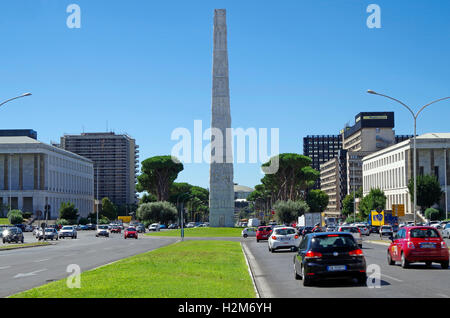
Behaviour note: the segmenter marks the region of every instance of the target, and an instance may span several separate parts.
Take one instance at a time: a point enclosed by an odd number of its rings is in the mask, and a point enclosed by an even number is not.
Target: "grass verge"
[[[205,227],[203,228],[190,228],[184,229],[184,233],[185,237],[241,237],[241,235],[243,228],[221,228]],[[157,232],[153,232],[145,234],[147,236],[158,236],[177,237],[181,237],[181,229],[177,229],[173,230],[168,230]]]
[[[9,220],[8,218],[0,218],[0,225],[10,225]]]
[[[67,288],[65,279],[45,285],[11,296],[13,298],[252,298],[256,296],[241,247],[239,242],[219,241],[187,241],[178,243],[149,252],[131,257],[81,274],[81,288]]]
[[[11,244],[5,245],[1,245],[0,247],[0,251],[5,250],[10,250],[14,249],[27,248],[43,246],[51,245],[51,243],[45,242],[37,242],[33,243],[15,244],[9,245]]]

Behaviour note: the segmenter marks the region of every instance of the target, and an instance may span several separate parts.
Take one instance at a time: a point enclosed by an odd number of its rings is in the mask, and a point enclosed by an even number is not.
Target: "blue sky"
[[[412,116],[400,106],[384,98],[365,94],[369,88],[398,98],[415,108],[435,99],[450,95],[450,36],[449,1],[426,0],[402,1],[361,0],[207,1],[169,1],[136,0],[124,1],[82,0],[2,0],[0,4],[0,101],[30,91],[34,96],[11,102],[0,109],[0,129],[34,128],[42,142],[58,141],[64,133],[99,132],[107,129],[132,135],[140,145],[140,160],[156,155],[169,154],[176,143],[169,138],[174,128],[183,127],[193,130],[194,120],[202,120],[204,129],[210,125],[213,10],[217,8],[227,8],[232,122],[234,128],[280,128],[280,152],[302,152],[302,138],[309,134],[336,134],[361,111],[395,111],[396,134],[412,134]],[[450,132],[450,101],[431,106],[419,117],[418,132]],[[177,180],[205,187],[209,185],[209,166],[205,164],[187,164]],[[249,186],[257,185],[261,177],[260,164],[235,164],[235,182]],[[377,3],[381,9],[381,29],[369,29],[366,25],[367,5]],[[68,29],[66,7],[74,2],[81,7],[81,29]]]

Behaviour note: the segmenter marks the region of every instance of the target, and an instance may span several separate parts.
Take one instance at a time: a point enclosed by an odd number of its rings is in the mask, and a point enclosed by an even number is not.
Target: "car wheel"
[[[22,237],[21,243],[23,244],[24,243],[24,239]]]
[[[409,267],[409,263],[406,259],[403,252],[402,251],[401,258],[401,264],[402,268],[407,268]]]
[[[4,245],[6,241],[4,240],[6,239],[3,239],[3,243]]]
[[[448,269],[449,265],[449,261],[445,261],[447,262],[442,262],[441,265],[442,269]]]
[[[366,286],[367,282],[367,277],[365,273],[360,275],[357,278],[358,285],[359,284],[365,286]]]
[[[257,239],[257,243],[259,243],[259,241],[261,240]]]
[[[244,234],[243,237],[246,238],[249,236],[246,234]]]
[[[395,261],[393,260],[389,251],[388,250],[387,255],[388,265],[395,265]]]
[[[299,276],[296,270],[296,267],[294,262],[294,276],[295,280],[300,280],[301,278],[300,274]]]

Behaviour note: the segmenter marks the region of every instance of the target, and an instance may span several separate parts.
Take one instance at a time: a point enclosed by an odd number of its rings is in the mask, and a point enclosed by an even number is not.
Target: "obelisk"
[[[211,129],[212,127],[211,146],[210,181],[210,198],[209,203],[210,213],[209,222],[212,227],[234,227],[234,198],[233,165],[230,104],[227,40],[226,9],[216,9],[214,13],[213,50],[213,74],[212,97],[212,114]]]

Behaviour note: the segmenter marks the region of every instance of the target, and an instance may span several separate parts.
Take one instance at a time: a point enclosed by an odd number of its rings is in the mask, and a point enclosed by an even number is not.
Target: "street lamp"
[[[29,96],[33,95],[30,93],[26,93],[24,94],[23,94],[19,96],[12,98],[9,99],[1,103],[0,102],[0,107],[5,104],[13,100]]]
[[[181,228],[181,238],[183,242],[184,240],[184,200],[182,201],[181,214],[181,218],[180,222]],[[179,194],[177,197],[177,210],[178,208],[178,201],[181,196],[188,195],[188,198],[190,198],[190,192],[184,192],[186,193]]]
[[[417,119],[420,113],[427,107],[433,104],[443,100],[450,99],[450,97],[447,97],[436,100],[425,105],[416,113],[408,106],[402,102],[397,99],[394,98],[383,94],[378,93],[372,90],[369,90],[366,92],[370,94],[382,96],[395,101],[399,103],[410,111],[414,119],[414,124],[413,147],[413,157],[414,185],[414,209],[413,207],[414,215],[414,225],[416,225],[416,216],[417,194],[417,179],[416,173],[417,175],[416,168],[416,132],[416,125]]]

